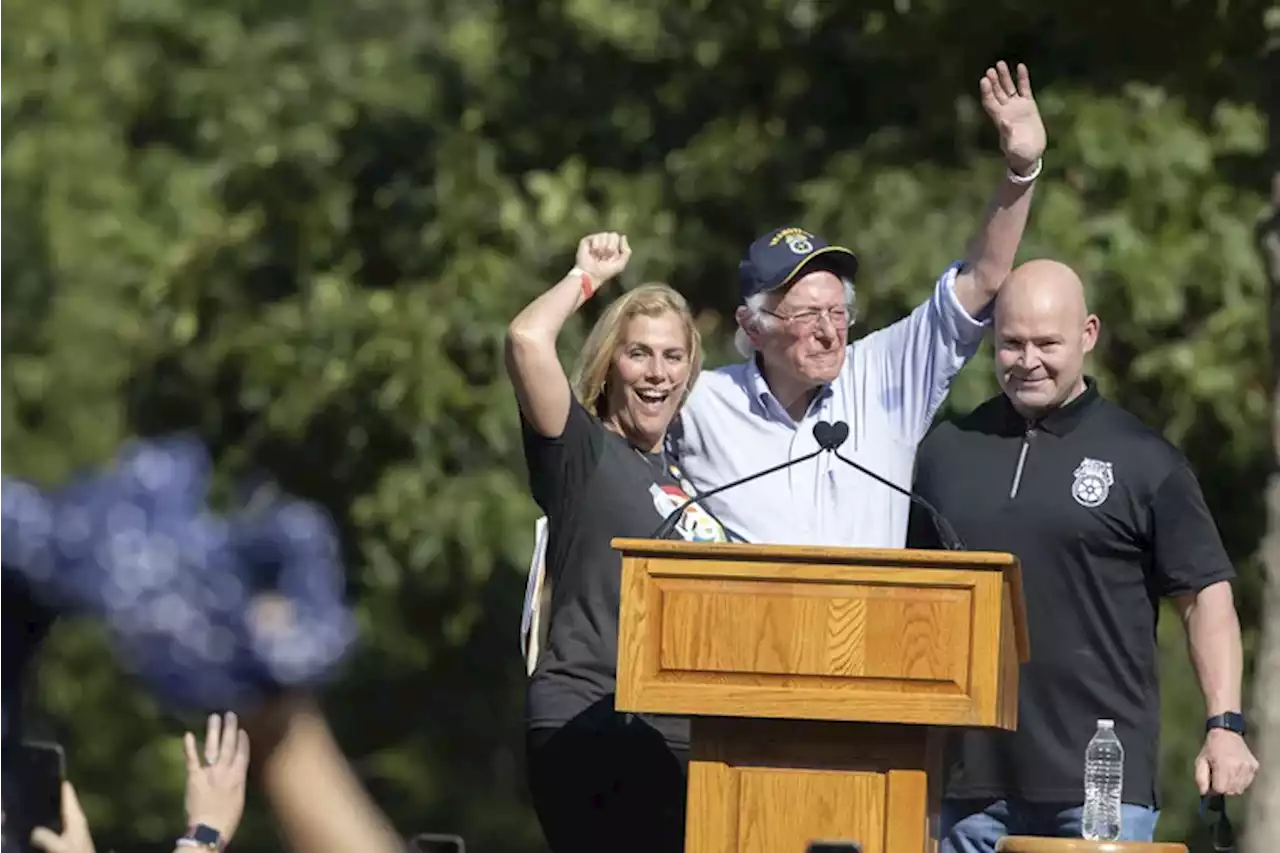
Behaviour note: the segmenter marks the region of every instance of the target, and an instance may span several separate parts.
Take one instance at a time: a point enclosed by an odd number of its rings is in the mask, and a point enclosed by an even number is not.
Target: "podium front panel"
[[[1010,590],[1001,571],[866,564],[845,565],[787,560],[625,555],[620,620],[617,709],[634,712],[762,718],[1013,727],[1016,716],[1017,651]]]

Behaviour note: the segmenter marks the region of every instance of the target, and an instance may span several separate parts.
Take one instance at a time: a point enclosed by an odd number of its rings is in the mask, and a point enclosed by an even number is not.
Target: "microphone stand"
[[[834,455],[843,462],[894,491],[907,497],[911,502],[925,511],[930,517],[944,549],[949,550],[966,550],[964,543],[944,516],[922,497],[892,482],[848,458],[833,449]]]
[[[825,446],[818,449],[806,455],[791,459],[767,469],[728,483],[711,490],[690,498],[681,504],[667,516],[649,538],[656,539],[666,539],[674,529],[683,513],[689,506],[724,491],[813,458],[828,450]]]

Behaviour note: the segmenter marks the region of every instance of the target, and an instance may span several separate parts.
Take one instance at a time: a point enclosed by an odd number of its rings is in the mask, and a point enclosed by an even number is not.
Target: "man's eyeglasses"
[[[817,328],[824,317],[828,318],[835,328],[848,328],[851,323],[851,314],[845,306],[837,306],[823,309],[813,309],[801,311],[791,314],[781,314],[764,308],[764,312],[785,322],[790,326],[799,330],[811,330]]]

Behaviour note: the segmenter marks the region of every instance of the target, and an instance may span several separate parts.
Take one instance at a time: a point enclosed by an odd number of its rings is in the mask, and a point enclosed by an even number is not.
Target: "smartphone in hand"
[[[23,741],[17,749],[14,759],[13,777],[16,781],[18,803],[14,813],[5,815],[5,835],[23,851],[33,851],[29,838],[33,828],[44,827],[60,835],[63,830],[62,813],[62,784],[65,777],[65,754],[60,744],[40,741]]]

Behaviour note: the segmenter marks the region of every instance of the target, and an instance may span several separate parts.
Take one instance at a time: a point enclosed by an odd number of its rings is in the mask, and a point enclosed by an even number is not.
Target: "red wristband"
[[[591,277],[584,271],[576,267],[571,272],[571,274],[576,273],[580,276],[580,284],[584,302],[588,300],[594,295],[594,289]]]

